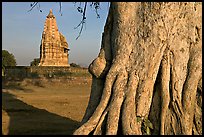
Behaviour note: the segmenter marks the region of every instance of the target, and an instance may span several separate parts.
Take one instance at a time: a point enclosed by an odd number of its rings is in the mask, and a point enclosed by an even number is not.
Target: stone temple
[[[53,14],[51,9],[46,19],[44,26],[44,30],[42,34],[42,36],[40,48],[40,61],[39,66],[70,66],[68,63],[68,59],[69,55],[68,53],[69,49],[68,48],[68,44],[65,37],[58,31],[58,29],[55,16]]]

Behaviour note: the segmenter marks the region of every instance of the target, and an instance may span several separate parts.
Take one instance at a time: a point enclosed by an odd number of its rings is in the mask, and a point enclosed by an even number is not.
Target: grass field
[[[19,81],[15,81],[2,82],[2,134],[7,135],[71,135],[75,129],[79,126],[85,112],[88,102],[91,89],[91,78],[83,79],[85,78],[74,78],[67,81],[61,79],[49,81],[43,80],[33,80],[29,79],[18,82]]]

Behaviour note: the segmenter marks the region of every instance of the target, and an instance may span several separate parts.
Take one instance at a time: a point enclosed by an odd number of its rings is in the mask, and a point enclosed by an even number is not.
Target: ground
[[[90,93],[91,89],[91,77],[87,78],[80,77],[82,78],[72,78],[69,80],[57,79],[53,80],[49,80],[35,79],[36,80],[29,79],[25,79],[22,81],[2,81],[2,134],[7,135],[18,135],[16,134],[25,135],[71,135],[79,126],[79,122],[81,121],[87,107]]]

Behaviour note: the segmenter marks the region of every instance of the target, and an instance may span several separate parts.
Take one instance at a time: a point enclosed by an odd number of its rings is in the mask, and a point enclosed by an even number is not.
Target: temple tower
[[[58,31],[58,29],[55,16],[53,14],[51,9],[47,17],[44,25],[44,29],[42,35],[41,43],[40,48],[40,61],[39,66],[70,66],[68,63],[68,58],[69,54],[68,53],[69,49],[68,48],[68,44],[65,37]]]

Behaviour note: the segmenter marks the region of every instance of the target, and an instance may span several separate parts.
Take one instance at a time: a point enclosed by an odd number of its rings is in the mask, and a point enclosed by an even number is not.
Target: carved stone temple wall
[[[39,66],[70,66],[68,63],[68,59],[69,55],[68,53],[69,49],[68,48],[68,44],[65,37],[58,31],[58,29],[55,16],[53,14],[51,9],[46,19],[44,26],[44,30],[42,34],[42,36],[40,48],[40,61]]]

